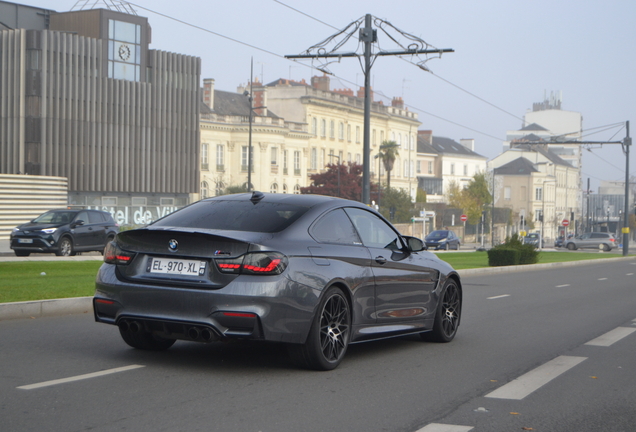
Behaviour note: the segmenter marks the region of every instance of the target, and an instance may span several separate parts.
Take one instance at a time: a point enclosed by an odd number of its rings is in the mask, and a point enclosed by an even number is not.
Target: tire
[[[142,330],[135,332],[128,330],[123,330],[120,328],[120,334],[123,340],[130,346],[137,349],[153,351],[161,351],[169,349],[176,341],[175,339],[167,339],[155,336],[146,331]]]
[[[455,250],[459,250],[460,248],[460,244],[459,241],[456,245],[456,246]]]
[[[461,291],[456,281],[452,279],[448,279],[446,283],[438,304],[434,322],[433,330],[425,333],[420,333],[421,338],[426,341],[434,342],[447,343],[453,340],[457,332],[460,323],[462,300]]]
[[[612,250],[611,249],[609,246],[610,245],[605,244],[601,245],[603,246],[603,251],[607,252]]]
[[[444,247],[444,250],[447,251],[449,250],[449,245],[447,242]]]
[[[24,251],[15,251],[14,249],[14,254],[19,257],[26,257],[30,256],[30,252]]]
[[[567,246],[568,249],[572,251],[572,250],[576,250],[576,246],[572,243],[569,243]]]
[[[351,334],[351,308],[347,299],[342,290],[336,287],[331,287],[326,291],[318,305],[306,342],[302,344],[292,344],[288,346],[291,357],[301,366],[306,368],[323,371],[335,369],[343,359],[347,350]]]
[[[56,251],[56,255],[59,256],[74,256],[77,254],[74,250],[73,244],[72,240],[68,237],[64,237],[59,241],[58,246],[58,250]]]

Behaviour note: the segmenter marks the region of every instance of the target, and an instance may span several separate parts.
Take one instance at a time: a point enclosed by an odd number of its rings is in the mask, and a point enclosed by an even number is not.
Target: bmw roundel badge
[[[173,252],[176,252],[178,248],[178,244],[177,240],[173,239],[170,239],[168,243],[169,250]]]

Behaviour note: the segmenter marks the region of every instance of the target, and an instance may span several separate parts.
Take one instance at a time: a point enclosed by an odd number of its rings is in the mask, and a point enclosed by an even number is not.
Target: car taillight
[[[104,261],[105,263],[121,265],[126,265],[130,263],[135,255],[134,252],[125,251],[120,248],[114,241],[110,241],[106,246],[104,250]]]
[[[259,252],[257,253],[248,253],[241,257],[230,259],[219,259],[215,260],[220,271],[224,273],[260,275],[277,275],[282,273],[287,266],[288,260],[285,255],[275,252]]]

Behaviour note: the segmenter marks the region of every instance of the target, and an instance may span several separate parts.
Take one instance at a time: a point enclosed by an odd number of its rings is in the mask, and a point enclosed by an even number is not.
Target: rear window
[[[251,201],[231,201],[213,200],[211,201],[201,201],[181,209],[153,223],[152,226],[167,226],[191,228],[227,230],[273,233],[281,231],[286,228],[306,212],[309,208],[281,203],[260,202],[254,205]]]

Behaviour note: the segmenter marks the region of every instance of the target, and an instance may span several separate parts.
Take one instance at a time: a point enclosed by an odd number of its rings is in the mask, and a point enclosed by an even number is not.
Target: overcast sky
[[[596,141],[619,141],[627,135],[623,123],[631,121],[631,136],[636,135],[636,2],[627,0],[481,0],[320,0],[136,0],[131,2],[138,15],[148,17],[153,32],[151,48],[202,57],[202,78],[214,78],[218,90],[234,91],[250,78],[250,58],[254,60],[254,77],[267,83],[282,77],[309,81],[312,75],[323,74],[310,68],[311,61],[300,63],[285,59],[284,55],[299,54],[368,14],[388,22],[398,29],[422,39],[435,48],[449,48],[455,51],[427,62],[429,73],[409,63],[419,61],[411,58],[378,57],[372,68],[371,82],[377,99],[389,104],[392,97],[402,96],[407,107],[419,114],[420,129],[431,129],[434,135],[455,139],[475,138],[477,152],[489,158],[501,153],[507,130],[520,130],[524,113],[553,93],[562,95],[562,110],[581,112],[585,139]],[[625,158],[619,145],[606,145],[585,151],[582,170],[584,183],[590,178],[594,190],[602,180],[624,180]],[[344,58],[330,65],[332,88],[356,88],[365,82],[361,65],[355,58]],[[83,4],[103,6],[111,0],[13,0],[20,3],[63,11],[77,9]],[[379,29],[379,48],[389,51],[401,49]],[[336,52],[362,52],[355,38]],[[630,172],[636,175],[636,151],[632,145]],[[409,42],[393,31],[392,36],[405,45]]]

